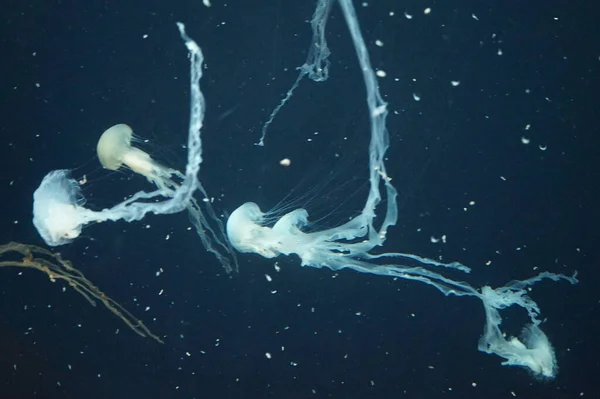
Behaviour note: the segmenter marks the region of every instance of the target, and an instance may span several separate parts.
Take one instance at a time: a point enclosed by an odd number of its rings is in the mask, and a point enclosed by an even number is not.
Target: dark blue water
[[[301,268],[295,257],[267,260],[254,255],[240,255],[240,274],[227,275],[212,255],[205,252],[185,215],[152,216],[139,223],[108,223],[87,227],[77,241],[58,250],[98,286],[166,340],[164,345],[139,337],[103,307],[92,307],[76,292],[36,271],[0,268],[0,398],[510,398],[555,398],[594,397],[598,347],[598,232],[597,94],[600,77],[598,11],[590,2],[431,2],[384,0],[364,6],[355,2],[374,66],[388,73],[379,83],[390,109],[388,171],[399,191],[400,218],[384,249],[463,263],[475,269],[466,279],[474,286],[499,285],[546,270],[559,273],[580,272],[581,284],[542,283],[531,292],[547,320],[543,327],[555,346],[560,369],[555,381],[534,381],[525,370],[500,366],[501,359],[476,351],[485,318],[479,300],[444,297],[426,285],[355,273]],[[208,104],[203,137],[205,158],[200,176],[221,216],[250,200],[268,210],[292,190],[294,198],[309,191],[305,202],[317,229],[336,225],[361,211],[366,196],[368,124],[362,80],[342,16],[335,6],[327,28],[332,64],[328,83],[304,82],[270,127],[266,148],[255,147],[265,120],[295,79],[308,51],[313,2],[267,1],[216,1],[210,9],[199,1],[10,1],[0,14],[0,205],[0,242],[16,241],[44,245],[31,223],[32,192],[51,169],[71,168],[75,177],[88,177],[83,190],[91,209],[108,207],[138,190],[151,188],[144,179],[129,172],[110,173],[99,168],[94,149],[99,135],[112,124],[127,123],[147,142],[143,148],[164,164],[184,169],[189,99],[187,54],[174,23],[181,20],[204,51],[206,62],[202,86]],[[506,312],[505,329],[515,334],[526,318],[518,312]],[[278,163],[284,157],[293,161],[287,169]],[[447,243],[431,243],[445,234]]]

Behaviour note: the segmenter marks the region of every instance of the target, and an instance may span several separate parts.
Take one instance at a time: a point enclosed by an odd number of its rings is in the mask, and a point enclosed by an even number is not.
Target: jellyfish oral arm
[[[483,352],[497,355],[505,359],[502,365],[514,365],[528,368],[534,375],[546,378],[552,378],[556,375],[558,367],[554,350],[547,336],[541,329],[540,310],[536,302],[529,297],[529,287],[543,280],[551,280],[555,281],[564,280],[572,284],[578,284],[577,273],[570,276],[546,272],[539,273],[539,275],[526,280],[509,282],[506,286],[493,289],[487,286],[483,287],[477,295],[482,301],[486,316],[486,322],[483,334],[479,341],[478,349]],[[531,322],[524,327],[520,338],[512,337],[507,339],[500,329],[502,321],[499,311],[514,305],[524,308],[527,312]]]

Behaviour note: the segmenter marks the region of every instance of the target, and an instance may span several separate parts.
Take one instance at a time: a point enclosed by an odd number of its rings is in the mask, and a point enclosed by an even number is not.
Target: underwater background
[[[474,270],[465,279],[475,286],[500,285],[545,271],[579,275],[580,284],[544,282],[533,287],[532,295],[541,307],[545,330],[555,347],[560,372],[553,381],[536,381],[524,369],[500,366],[501,359],[476,350],[485,319],[478,300],[444,296],[426,285],[345,271],[301,267],[296,257],[270,259],[239,253],[239,273],[227,274],[213,256],[204,250],[186,215],[150,216],[137,223],[105,223],[89,226],[71,245],[55,248],[104,292],[143,321],[165,344],[138,336],[102,306],[93,307],[75,291],[37,271],[0,267],[0,399],[9,398],[507,398],[552,398],[595,397],[599,347],[598,245],[598,90],[600,79],[599,9],[591,2],[387,1],[354,2],[374,67],[386,73],[379,83],[389,110],[390,149],[387,154],[387,170],[399,192],[399,222],[389,233],[385,249],[464,263]],[[326,32],[331,53],[330,80],[319,84],[305,79],[270,127],[265,148],[256,146],[264,122],[294,81],[310,47],[313,1],[213,1],[209,8],[200,1],[7,1],[0,16],[0,227],[0,244],[12,241],[44,245],[31,222],[32,193],[50,169],[73,169],[73,177],[88,180],[82,187],[90,208],[102,210],[151,185],[130,171],[104,171],[95,156],[96,141],[105,129],[117,123],[131,124],[146,151],[161,163],[183,170],[189,113],[189,60],[174,22],[181,21],[204,51],[205,67],[201,85],[207,104],[203,134],[204,157],[200,177],[222,219],[244,202],[253,200],[267,210],[285,199],[293,207],[306,206],[316,229],[335,226],[360,212],[366,196],[369,130],[363,83],[345,23],[335,4]],[[507,310],[503,327],[516,336],[527,315]]]

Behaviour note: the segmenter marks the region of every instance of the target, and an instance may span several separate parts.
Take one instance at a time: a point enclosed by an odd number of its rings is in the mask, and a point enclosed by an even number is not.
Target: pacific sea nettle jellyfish
[[[505,358],[504,364],[525,367],[537,376],[552,378],[556,374],[557,366],[554,351],[545,333],[541,330],[540,309],[529,295],[530,286],[544,279],[565,280],[573,284],[577,282],[576,275],[570,276],[545,272],[526,280],[513,281],[502,287],[494,288],[487,286],[478,289],[465,282],[448,278],[441,271],[447,268],[469,274],[470,268],[457,262],[443,263],[413,254],[392,252],[377,254],[372,249],[384,245],[388,231],[397,221],[397,192],[387,174],[384,159],[389,139],[386,126],[387,106],[380,93],[378,84],[351,0],[338,0],[353,42],[366,88],[366,101],[370,119],[369,170],[370,189],[362,213],[340,226],[320,231],[304,232],[309,220],[306,209],[297,209],[286,214],[273,224],[274,215],[262,212],[257,204],[250,202],[243,204],[230,215],[226,226],[229,239],[237,250],[244,253],[255,253],[267,258],[283,255],[297,255],[303,266],[336,270],[348,268],[359,272],[418,281],[432,286],[446,295],[477,297],[482,302],[486,317],[484,332],[479,342],[478,350]],[[320,0],[312,19],[313,38],[307,61],[300,69],[298,78],[265,124],[258,145],[263,147],[267,126],[272,123],[278,111],[291,96],[294,90],[305,75],[316,81],[326,80],[329,51],[323,31],[334,0]],[[514,305],[525,309],[530,320],[520,337],[506,337],[500,328],[502,321],[499,311]],[[377,218],[378,226],[375,222],[377,209],[384,195],[386,200],[385,209]],[[403,260],[412,266],[399,264]]]
[[[226,239],[222,223],[215,213],[205,191],[197,177],[202,159],[201,131],[205,109],[205,104],[199,83],[202,76],[202,52],[195,42],[187,36],[183,24],[178,23],[178,28],[190,54],[190,69],[191,109],[187,148],[187,163],[185,173],[165,167],[155,161],[145,152],[131,145],[133,134],[131,127],[124,124],[115,125],[104,132],[97,146],[97,154],[102,164],[106,169],[115,170],[125,166],[135,172],[144,176],[156,186],[156,190],[149,192],[140,191],[121,203],[111,208],[100,211],[93,211],[85,207],[85,199],[76,180],[72,179],[68,170],[56,170],[47,174],[34,194],[33,222],[39,233],[46,243],[51,246],[67,244],[79,236],[84,226],[94,222],[125,220],[129,222],[142,219],[147,213],[162,214],[177,213],[187,208],[190,219],[207,250],[213,253],[228,272],[237,268],[235,254]],[[203,198],[198,202],[194,197],[197,191]]]

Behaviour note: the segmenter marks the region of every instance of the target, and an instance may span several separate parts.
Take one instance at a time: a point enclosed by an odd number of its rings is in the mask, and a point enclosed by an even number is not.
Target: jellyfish
[[[170,180],[173,175],[182,177],[181,173],[169,168],[164,167],[150,157],[150,155],[138,148],[132,146],[133,131],[130,126],[123,124],[117,124],[106,130],[101,136],[97,144],[97,155],[103,167],[109,170],[117,170],[124,165],[128,167],[133,171],[144,176],[151,182],[155,184],[160,188],[174,188],[174,183]],[[164,184],[171,181],[171,184]]]
[[[545,333],[541,330],[540,309],[529,295],[528,287],[542,280],[565,280],[573,284],[577,283],[576,273],[570,276],[545,272],[526,280],[513,281],[504,286],[495,288],[485,286],[478,289],[463,281],[451,279],[443,274],[443,269],[452,269],[466,274],[470,273],[470,268],[458,262],[443,263],[414,254],[393,252],[377,253],[372,250],[385,244],[388,229],[395,225],[398,217],[396,190],[387,174],[384,159],[389,139],[386,126],[387,104],[383,101],[352,1],[338,0],[357,55],[366,90],[366,99],[370,122],[369,167],[368,176],[370,188],[362,212],[342,225],[320,231],[305,231],[310,219],[306,209],[296,209],[276,219],[275,215],[262,211],[256,203],[248,202],[237,208],[227,220],[226,228],[229,239],[234,248],[242,253],[254,253],[270,259],[284,254],[298,256],[302,266],[335,270],[349,269],[362,273],[419,281],[435,288],[445,295],[476,297],[482,302],[486,316],[484,331],[478,346],[479,351],[497,355],[505,359],[503,365],[515,365],[527,368],[536,376],[551,378],[555,376],[557,369],[554,351]],[[499,311],[512,306],[522,307],[527,313],[531,322],[524,329],[521,337],[505,338],[500,328],[502,321]],[[324,28],[332,0],[320,0],[312,19],[313,37],[320,37],[318,29]],[[311,45],[313,67],[329,53],[329,49]],[[285,103],[298,83],[298,79],[280,106]],[[385,210],[377,210],[385,197]],[[260,144],[264,146],[264,129]],[[320,57],[319,51],[327,52]]]
[[[47,174],[34,194],[33,215],[34,213],[33,223],[41,237],[48,245],[55,246],[66,244],[79,236],[83,225],[89,222],[86,218],[92,214],[84,207],[85,199],[81,193],[81,189],[77,181],[68,177],[69,172],[65,170],[56,170]]]
[[[153,159],[147,153],[136,147],[132,146],[133,131],[131,127],[125,124],[117,124],[106,130],[101,136],[97,145],[97,155],[104,169],[117,170],[124,166],[145,177],[160,190],[164,190],[166,197],[178,190],[179,184],[174,179],[183,179],[184,175],[177,170],[162,165]],[[214,254],[227,272],[237,271],[238,267],[235,252],[226,237],[223,224],[217,215],[202,184],[198,180],[196,192],[202,197],[198,200],[192,196],[186,207],[188,211],[189,218],[202,242],[205,249]]]
[[[538,378],[553,378],[556,374],[558,367],[554,350],[548,338],[539,326],[540,322],[538,318],[540,311],[535,302],[525,294],[524,288],[543,278],[548,278],[556,280],[565,277],[560,275],[554,275],[550,273],[542,273],[542,275],[528,281],[512,282],[513,286],[510,285],[494,290],[487,286],[483,287],[481,291],[486,317],[486,323],[483,334],[479,342],[479,350],[488,353],[494,353],[506,359],[502,365],[515,365],[528,368]],[[499,327],[502,321],[498,310],[508,306],[513,303],[520,305],[528,311],[532,322],[524,327],[520,338],[516,337],[505,338]],[[572,283],[576,283],[575,277],[568,278]]]
[[[162,214],[178,213],[188,207],[194,193],[199,187],[198,174],[202,160],[201,130],[204,116],[205,104],[199,83],[202,76],[203,55],[198,45],[186,34],[184,24],[178,23],[178,28],[190,55],[190,76],[191,110],[187,144],[188,154],[185,174],[182,174],[182,182],[174,189],[160,187],[150,192],[140,191],[116,206],[99,211],[95,211],[85,208],[85,200],[76,180],[72,179],[67,170],[56,170],[48,173],[34,193],[33,222],[40,235],[49,246],[63,245],[72,241],[79,236],[84,226],[93,222],[98,222],[123,220],[129,222],[142,219],[147,213]],[[162,173],[167,173],[162,167],[145,159],[141,151],[129,150],[121,152],[121,161],[127,161],[128,165],[144,171],[149,178],[160,179]],[[117,132],[124,129],[118,128],[113,131]],[[114,136],[120,136],[116,132]]]
[[[105,307],[122,320],[130,328],[140,336],[151,338],[162,344],[161,338],[151,332],[142,321],[136,318],[118,303],[109,297],[85,277],[83,273],[74,267],[69,261],[62,258],[60,254],[51,252],[44,248],[33,245],[11,242],[0,246],[0,268],[7,267],[15,267],[38,270],[48,275],[51,282],[64,281],[87,300],[92,306],[96,306],[96,300],[100,301]]]

